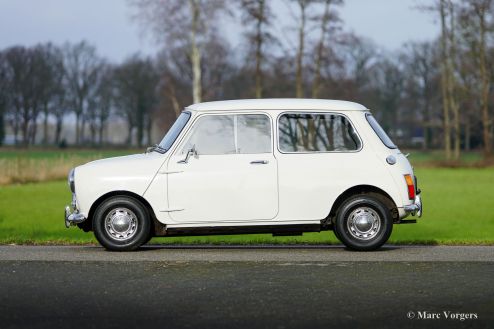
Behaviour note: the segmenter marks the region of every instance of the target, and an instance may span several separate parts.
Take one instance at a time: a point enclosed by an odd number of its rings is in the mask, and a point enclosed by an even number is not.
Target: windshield
[[[162,140],[159,145],[162,148],[166,151],[170,148],[180,133],[187,123],[191,115],[190,112],[182,112],[171,127]]]
[[[366,118],[372,128],[384,144],[386,146],[391,149],[396,149],[397,147],[376,120],[371,114],[366,114]]]

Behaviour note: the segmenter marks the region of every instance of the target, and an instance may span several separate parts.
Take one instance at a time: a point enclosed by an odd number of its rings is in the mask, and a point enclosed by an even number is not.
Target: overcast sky
[[[77,42],[84,38],[96,46],[100,54],[114,61],[120,61],[131,54],[139,51],[145,54],[154,54],[157,49],[151,37],[142,32],[141,28],[131,18],[132,12],[125,0],[0,0],[0,49],[14,45],[32,45],[37,43],[51,41],[61,45],[64,41]],[[430,14],[425,14],[413,9],[419,3],[425,3],[429,0],[346,0],[340,11],[346,29],[351,30],[358,34],[369,38],[390,51],[398,49],[405,42],[411,40],[423,41],[433,39],[438,33],[438,28]],[[241,41],[240,29],[228,28],[227,38],[234,44]],[[285,7],[281,0],[277,0],[274,10],[282,13]],[[226,24],[235,26],[235,21]]]

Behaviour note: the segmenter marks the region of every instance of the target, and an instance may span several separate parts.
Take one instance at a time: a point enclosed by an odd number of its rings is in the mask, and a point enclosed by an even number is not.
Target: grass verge
[[[395,244],[494,245],[494,212],[488,211],[492,206],[494,198],[494,168],[469,169],[421,168],[416,170],[418,176],[424,204],[424,217],[419,220],[417,224],[405,225],[395,225],[389,242]],[[65,229],[62,216],[64,206],[70,202],[70,194],[65,181],[16,185],[0,186],[0,244],[91,244],[96,243],[92,233],[85,233],[76,228]],[[339,243],[331,231],[320,233],[307,233],[302,236],[288,237],[273,237],[267,234],[187,237],[159,238],[152,239],[154,243],[175,244],[332,244]]]

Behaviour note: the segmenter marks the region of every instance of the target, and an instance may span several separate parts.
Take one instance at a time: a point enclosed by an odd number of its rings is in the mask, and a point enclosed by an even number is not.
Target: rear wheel
[[[93,221],[93,228],[95,236],[99,243],[107,249],[114,251],[125,251],[134,250],[146,242],[150,234],[150,223],[148,211],[139,201],[134,198],[123,196],[113,197],[103,202],[96,210]]]
[[[393,223],[391,214],[388,208],[379,200],[371,196],[365,195],[359,195],[351,198],[342,204],[337,213],[337,217],[334,229],[335,233],[339,240],[349,248],[354,250],[367,251],[378,249],[388,240],[391,233]]]

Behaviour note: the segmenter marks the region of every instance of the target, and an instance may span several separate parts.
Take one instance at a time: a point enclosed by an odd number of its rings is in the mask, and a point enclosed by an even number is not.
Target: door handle
[[[250,164],[267,164],[270,162],[266,160],[254,160],[256,161],[251,161]]]

